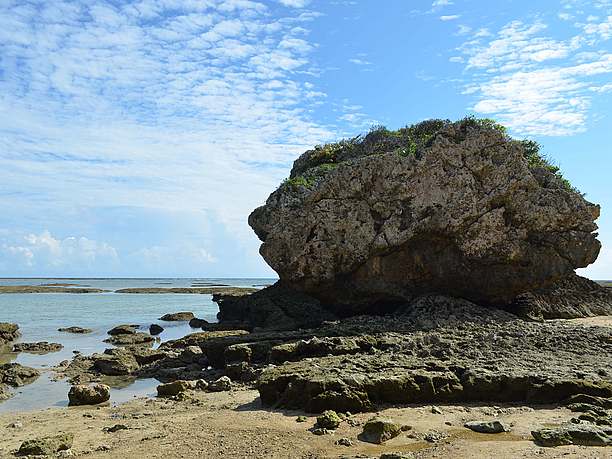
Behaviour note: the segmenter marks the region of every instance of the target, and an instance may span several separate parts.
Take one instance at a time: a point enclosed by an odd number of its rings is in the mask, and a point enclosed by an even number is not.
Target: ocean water
[[[16,389],[14,397],[0,404],[0,412],[10,412],[39,409],[55,406],[66,406],[69,387],[66,381],[54,381],[48,368],[73,357],[73,351],[78,350],[85,354],[100,352],[112,346],[102,341],[108,337],[106,332],[115,325],[127,323],[140,325],[143,331],[148,331],[149,324],[158,323],[164,327],[164,331],[159,335],[161,342],[178,338],[200,330],[190,328],[187,322],[162,322],[157,319],[168,312],[191,311],[198,317],[215,323],[218,309],[216,304],[212,302],[212,295],[196,294],[122,294],[112,292],[119,289],[134,287],[189,287],[195,284],[204,284],[214,286],[261,287],[274,283],[275,279],[65,279],[42,279],[0,279],[0,285],[40,285],[56,283],[72,283],[79,287],[88,286],[112,291],[107,293],[76,294],[64,293],[11,294],[0,294],[0,322],[11,322],[19,324],[22,337],[16,342],[29,342],[44,341],[61,343],[64,347],[63,351],[42,355],[23,353],[0,353],[0,363],[15,362],[43,370],[43,375],[32,384]],[[112,390],[111,399],[114,403],[120,403],[137,396],[154,395],[157,381],[143,379],[131,383],[123,382]],[[57,332],[58,327],[78,326],[93,329],[93,333],[82,335]]]

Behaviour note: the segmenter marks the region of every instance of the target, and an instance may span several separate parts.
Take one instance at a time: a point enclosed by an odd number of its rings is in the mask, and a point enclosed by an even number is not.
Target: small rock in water
[[[87,405],[94,405],[106,402],[110,399],[110,387],[103,384],[95,384],[93,385],[75,385],[71,387],[68,396],[70,406]]]
[[[166,314],[159,318],[159,320],[166,321],[190,321],[190,320],[195,318],[193,312],[178,312],[176,313],[172,313]]]
[[[474,421],[466,422],[463,426],[473,431],[480,433],[496,433],[509,432],[510,428],[508,427],[502,422],[498,420],[491,421]]]
[[[43,354],[61,351],[63,349],[63,345],[58,343],[51,343],[44,341],[40,342],[28,343],[18,343],[13,346],[13,352],[23,352],[28,353]]]
[[[18,456],[50,456],[62,451],[69,450],[72,446],[74,438],[73,434],[66,433],[54,436],[42,437],[30,440],[27,440],[22,443],[16,454]]]
[[[108,331],[107,334],[108,334],[112,336],[123,335],[135,334],[137,331],[138,325],[122,324],[123,325],[118,325]]]
[[[61,332],[77,334],[87,334],[92,332],[92,330],[87,328],[72,326],[70,327],[59,328],[58,331]]]
[[[402,430],[400,425],[388,418],[376,416],[366,422],[363,428],[363,432],[360,436],[361,440],[371,443],[380,444],[397,436],[401,433]]]
[[[151,324],[149,328],[149,333],[154,336],[158,335],[164,331],[164,328],[157,324]]]
[[[192,328],[201,328],[204,326],[209,324],[209,322],[203,319],[196,318],[192,318],[189,322],[189,326]]]

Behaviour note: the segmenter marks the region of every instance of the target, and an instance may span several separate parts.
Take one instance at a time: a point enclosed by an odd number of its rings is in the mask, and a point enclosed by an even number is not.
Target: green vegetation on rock
[[[390,130],[383,126],[373,126],[367,134],[323,145],[317,145],[314,149],[307,152],[296,161],[290,177],[282,183],[296,190],[303,188],[311,189],[318,183],[320,178],[336,168],[340,163],[353,159],[378,154],[395,153],[402,157],[420,157],[421,153],[429,146],[438,133],[453,123],[449,120],[431,119],[395,130]],[[506,127],[489,118],[477,118],[473,116],[467,116],[456,123],[455,135],[452,140],[458,143],[464,140],[467,129],[495,130],[503,136],[503,140],[517,143],[522,150],[530,170],[543,169],[553,174],[558,185],[569,191],[577,191],[562,175],[558,166],[541,153],[541,145],[532,139],[517,140],[510,137]]]

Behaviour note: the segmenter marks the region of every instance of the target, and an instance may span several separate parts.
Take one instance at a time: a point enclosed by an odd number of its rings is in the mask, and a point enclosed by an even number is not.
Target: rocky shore
[[[374,457],[383,459],[415,457],[559,457],[558,447],[566,457],[600,457],[602,449],[612,445],[612,290],[575,274],[575,269],[593,263],[601,247],[595,233],[599,207],[587,201],[539,154],[536,143],[511,139],[502,127],[488,120],[465,119],[457,122],[431,120],[393,132],[379,127],[365,136],[315,148],[296,160],[290,176],[248,220],[262,242],[261,255],[279,273],[280,281],[261,290],[217,287],[122,289],[120,293],[209,293],[219,306],[218,323],[209,323],[188,311],[170,312],[159,319],[168,324],[181,320],[202,331],[161,343],[161,327],[140,328],[137,324],[119,324],[108,331],[107,350],[61,362],[53,371],[72,385],[69,396],[73,409],[35,415],[60,420],[45,428],[30,415],[18,415],[23,430],[9,430],[0,447],[7,455],[43,446],[50,454],[128,457],[263,457]],[[155,399],[138,400],[117,408],[108,406],[109,387],[141,378],[155,378],[159,383]],[[4,384],[18,380],[13,375],[28,369],[4,368]]]

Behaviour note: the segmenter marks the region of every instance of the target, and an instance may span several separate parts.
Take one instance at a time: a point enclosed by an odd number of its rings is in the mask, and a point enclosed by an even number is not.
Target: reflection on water
[[[30,411],[45,409],[53,406],[57,407],[68,406],[68,393],[71,385],[65,380],[53,381],[49,372],[45,372],[32,384],[15,389],[9,390],[14,396],[0,404],[0,413]],[[138,397],[151,397],[155,395],[158,381],[152,378],[137,380],[113,380],[111,388],[111,403],[116,404],[123,403]],[[110,383],[105,379],[104,383]]]

